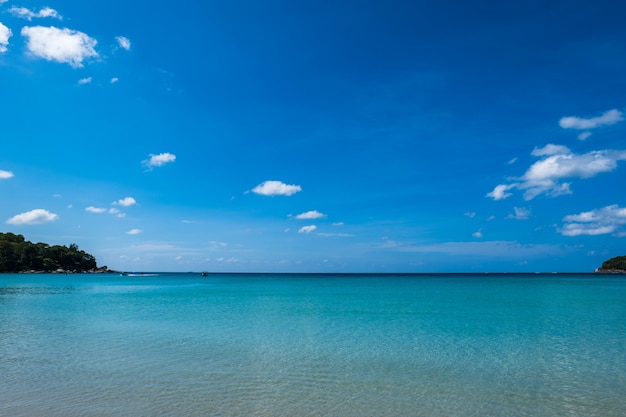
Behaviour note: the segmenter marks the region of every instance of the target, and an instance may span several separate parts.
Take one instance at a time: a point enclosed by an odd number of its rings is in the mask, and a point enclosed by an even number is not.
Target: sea
[[[0,274],[0,416],[291,416],[342,417],[387,416],[462,417],[508,416],[548,416],[622,417],[626,415],[626,277],[617,275],[577,274],[213,274],[207,275],[158,273],[123,276],[115,274]]]

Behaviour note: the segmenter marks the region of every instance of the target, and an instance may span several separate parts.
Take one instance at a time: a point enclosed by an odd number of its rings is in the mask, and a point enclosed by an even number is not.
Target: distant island
[[[619,256],[610,259],[604,262],[600,268],[596,269],[595,273],[617,273],[626,274],[626,256]]]
[[[33,273],[40,272],[63,273],[100,273],[113,272],[105,266],[98,268],[95,257],[79,248],[75,243],[68,246],[52,245],[44,243],[35,243],[25,240],[23,235],[11,233],[0,233],[0,272],[17,273]]]

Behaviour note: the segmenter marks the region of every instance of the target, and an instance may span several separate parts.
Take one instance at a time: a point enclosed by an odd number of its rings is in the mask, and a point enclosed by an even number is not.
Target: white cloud
[[[508,164],[511,165],[515,163],[515,161],[516,163],[518,159],[519,158],[515,157],[508,161]]]
[[[479,229],[479,230],[473,233],[472,236],[476,238],[482,238],[483,236],[482,229]]]
[[[132,229],[127,232],[126,233],[130,235],[136,235],[141,233],[144,231],[141,229],[135,228],[133,229]]]
[[[131,43],[129,39],[123,36],[118,36],[115,38],[117,41],[119,46],[124,49],[128,51],[129,51],[131,47]]]
[[[353,237],[354,235],[355,234],[343,233],[320,233],[322,232],[316,234],[319,236],[326,237]]]
[[[514,214],[509,214],[506,218],[520,220],[525,220],[529,218],[531,213],[529,209],[522,207],[514,207]]]
[[[104,213],[108,210],[105,208],[100,208],[92,206],[90,206],[85,208],[85,211],[98,214]]]
[[[419,253],[438,253],[465,256],[481,256],[506,259],[524,259],[530,257],[543,257],[550,256],[561,253],[567,249],[560,246],[541,244],[524,244],[514,241],[473,241],[469,242],[450,242],[428,245],[414,245],[395,241],[393,246],[384,244],[380,247],[386,247],[390,249],[402,252]]]
[[[30,21],[34,18],[55,18],[61,20],[63,19],[61,15],[54,9],[48,7],[42,8],[39,12],[35,12],[31,10],[24,7],[14,7],[9,8],[9,12],[15,16],[21,18],[26,19]]]
[[[88,84],[92,82],[92,77],[87,77],[79,80],[78,83],[80,85]]]
[[[616,233],[616,236],[624,236],[624,233],[619,231],[626,225],[626,208],[621,208],[617,205],[612,205],[573,215],[564,216],[563,220],[566,224],[560,229],[560,233],[565,236],[596,235]]]
[[[326,215],[316,210],[311,210],[313,211],[309,211],[296,215],[296,219],[317,219],[326,217]]]
[[[0,170],[0,179],[8,179],[14,177],[14,176],[13,172],[4,170]]]
[[[29,225],[40,224],[50,222],[57,220],[59,216],[46,210],[42,209],[35,209],[30,211],[19,214],[11,218],[6,221],[7,224],[17,225],[21,225],[25,224]]]
[[[464,216],[470,218],[474,218],[476,215],[476,213],[474,212],[468,212],[464,213]]]
[[[113,77],[110,81],[111,84],[117,83],[119,80],[119,78],[115,77]]]
[[[149,169],[151,169],[154,167],[159,167],[176,160],[176,155],[166,152],[165,153],[155,154],[149,154],[150,158],[146,160],[142,161],[142,166],[143,165]]]
[[[136,200],[132,197],[126,197],[122,199],[121,199],[112,203],[115,205],[120,205],[126,207],[132,206],[132,205],[136,204]]]
[[[313,225],[308,225],[310,226],[305,226],[301,227],[298,231],[298,233],[305,233],[307,234],[312,232],[316,230],[317,228],[317,226]]]
[[[509,185],[504,184],[500,184],[495,187],[494,190],[489,193],[485,195],[492,198],[495,200],[502,200],[507,198],[511,196],[513,194],[506,192],[517,185],[513,184],[509,184]]]
[[[336,222],[331,224],[333,225],[331,226],[343,226],[344,224],[344,222]]]
[[[75,68],[83,67],[83,61],[88,58],[96,58],[100,55],[94,49],[98,42],[84,33],[65,28],[61,29],[54,27],[49,27],[35,26],[35,27],[23,27],[20,33],[28,39],[27,44],[28,51],[33,55],[49,61],[53,61],[61,63],[66,63]]]
[[[486,195],[497,201],[511,196],[507,191],[513,188],[525,190],[524,199],[529,201],[542,193],[552,197],[572,193],[570,188],[571,182],[560,182],[568,178],[580,178],[585,179],[593,177],[601,173],[613,171],[617,166],[617,161],[626,160],[626,151],[619,151],[607,150],[593,151],[583,154],[574,154],[565,146],[549,144],[542,148],[535,148],[531,154],[543,158],[532,164],[522,177],[513,179],[520,182],[497,185],[494,190]]]
[[[561,128],[569,128],[583,130],[591,129],[607,125],[612,125],[624,120],[622,112],[616,109],[608,110],[600,116],[590,118],[570,117],[564,117],[560,119],[559,124]]]
[[[588,138],[592,135],[592,133],[588,131],[584,132],[582,132],[582,133],[578,135],[578,139],[582,141],[586,140]]]
[[[110,208],[108,211],[109,214],[116,215],[116,217],[121,218],[127,217],[125,216],[127,215],[119,210],[120,209],[114,208]]]
[[[1,23],[0,24],[0,53],[3,53],[7,52],[8,48],[7,47],[9,43],[9,39],[12,35],[12,31],[6,26]]]
[[[531,155],[540,157],[543,156],[549,156],[561,154],[566,155],[572,152],[565,146],[561,145],[547,144],[543,148],[539,148],[535,147],[531,153]]]
[[[257,194],[268,196],[275,196],[279,195],[290,196],[302,190],[301,186],[297,185],[292,185],[286,184],[280,181],[269,180],[262,183],[255,187],[252,191]]]

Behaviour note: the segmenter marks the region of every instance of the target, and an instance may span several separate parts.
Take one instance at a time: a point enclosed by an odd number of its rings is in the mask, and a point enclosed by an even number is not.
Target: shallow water
[[[626,405],[626,279],[614,276],[560,274],[538,275],[220,275],[162,274],[157,276],[123,277],[112,275],[7,275],[0,275],[0,416],[13,416],[551,416],[623,416]]]

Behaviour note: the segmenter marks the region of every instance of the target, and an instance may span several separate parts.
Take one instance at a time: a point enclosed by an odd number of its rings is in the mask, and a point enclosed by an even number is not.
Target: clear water
[[[548,416],[626,416],[626,277],[589,275],[415,275],[411,276],[257,275],[163,275],[144,277],[123,277],[111,275],[0,275],[0,416],[10,416]]]

